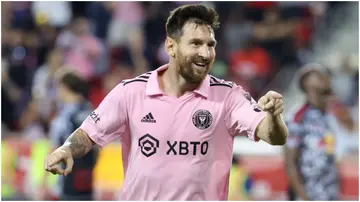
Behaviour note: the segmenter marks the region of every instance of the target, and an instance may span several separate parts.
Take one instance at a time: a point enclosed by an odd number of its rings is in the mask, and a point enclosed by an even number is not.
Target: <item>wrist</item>
[[[68,143],[65,143],[60,147],[57,149],[59,150],[71,156],[72,156],[72,154],[70,146]]]

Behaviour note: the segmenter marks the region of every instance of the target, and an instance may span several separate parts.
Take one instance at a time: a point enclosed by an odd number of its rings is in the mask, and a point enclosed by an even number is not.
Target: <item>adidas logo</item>
[[[156,121],[152,115],[152,113],[147,114],[145,117],[142,118],[141,122],[152,123],[156,123]]]

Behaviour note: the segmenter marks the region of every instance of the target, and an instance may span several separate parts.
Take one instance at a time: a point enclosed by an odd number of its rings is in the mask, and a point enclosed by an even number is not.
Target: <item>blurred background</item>
[[[111,89],[122,80],[130,78],[155,69],[169,60],[164,49],[165,31],[165,23],[170,11],[185,2],[45,2],[1,2],[1,126],[2,150],[1,196],[3,200],[32,200],[49,198],[55,186],[56,176],[48,178],[45,187],[42,181],[44,177],[43,160],[52,148],[49,135],[49,128],[53,119],[58,114],[57,84],[55,80],[55,72],[62,68],[68,68],[77,72],[90,84],[89,99],[93,107],[97,106]],[[337,98],[337,104],[332,108],[334,117],[341,119],[349,116],[358,124],[359,23],[358,2],[208,2],[203,3],[216,9],[220,16],[221,28],[215,33],[218,44],[216,48],[217,55],[212,74],[218,77],[233,81],[242,86],[256,99],[271,89],[283,94],[287,114],[303,104],[304,96],[298,88],[295,73],[306,64],[313,62],[323,64],[331,74],[333,90]],[[234,155],[237,160],[231,170],[230,189],[230,200],[287,200],[288,179],[284,170],[283,151],[281,147],[272,147],[262,142],[254,143],[240,136],[235,140]],[[95,200],[115,200],[116,192],[120,187],[123,179],[120,142],[116,141],[102,149],[94,173]],[[340,159],[340,171],[341,199],[358,199],[359,191],[358,150]],[[358,135],[358,128],[354,135]]]

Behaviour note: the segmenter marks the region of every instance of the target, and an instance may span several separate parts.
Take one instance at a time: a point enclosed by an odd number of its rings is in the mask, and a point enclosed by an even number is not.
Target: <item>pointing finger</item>
[[[63,156],[55,154],[53,155],[51,155],[48,159],[48,167],[54,166],[54,165],[59,163],[63,160]]]

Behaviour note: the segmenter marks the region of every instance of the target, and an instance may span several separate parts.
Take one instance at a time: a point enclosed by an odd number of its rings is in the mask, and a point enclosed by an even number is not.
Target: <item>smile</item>
[[[194,62],[195,65],[201,67],[206,67],[207,65],[207,63],[196,63]]]

